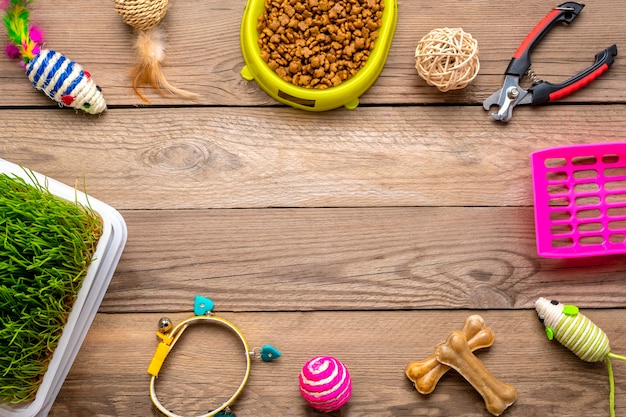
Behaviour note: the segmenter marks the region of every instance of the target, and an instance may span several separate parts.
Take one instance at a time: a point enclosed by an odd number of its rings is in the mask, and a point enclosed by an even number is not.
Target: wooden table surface
[[[549,106],[516,108],[509,124],[494,122],[480,103],[501,85],[507,63],[523,38],[556,4],[540,1],[398,1],[398,25],[385,69],[355,110],[340,109],[321,113],[300,111],[273,101],[256,83],[243,80],[239,33],[245,0],[172,1],[162,25],[167,33],[165,74],[174,85],[200,94],[196,101],[160,96],[149,87],[143,90],[153,103],[147,106],[133,94],[129,78],[135,35],[114,10],[113,1],[42,0],[35,3],[32,17],[44,31],[48,46],[82,64],[103,89],[109,110],[97,117],[61,108],[31,86],[16,62],[0,59],[0,156],[70,185],[85,177],[88,193],[121,211],[128,228],[128,243],[94,322],[51,411],[51,416],[159,416],[149,397],[147,367],[156,347],[156,324],[163,315],[176,322],[191,316],[196,293],[214,299],[217,313],[238,325],[252,347],[272,343],[284,356],[272,363],[254,362],[249,383],[232,410],[239,417],[318,416],[299,396],[297,378],[304,361],[316,355],[334,355],[345,363],[353,378],[353,399],[335,416],[489,416],[481,397],[462,376],[450,371],[430,396],[420,395],[403,373],[408,362],[424,358],[471,314],[480,314],[496,334],[496,344],[475,354],[496,377],[515,386],[520,397],[504,416],[609,416],[609,380],[604,363],[585,363],[556,342],[549,342],[532,306],[540,296],[575,304],[608,334],[614,352],[626,354],[626,263],[623,255],[572,259],[542,259],[536,252],[529,153],[561,145],[622,141],[626,130],[626,68],[620,55],[608,72],[583,89]],[[184,337],[164,366],[158,386],[161,400],[171,409],[184,416],[199,415],[223,403],[241,376],[243,361],[232,334],[200,325]],[[592,64],[596,53],[614,43],[626,48],[626,3],[591,0],[571,26],[556,26],[533,53],[533,68],[543,78],[558,83]],[[413,54],[418,40],[433,28],[462,27],[480,42],[480,75],[464,90],[441,93],[416,76]],[[617,415],[626,415],[626,363],[614,362]]]

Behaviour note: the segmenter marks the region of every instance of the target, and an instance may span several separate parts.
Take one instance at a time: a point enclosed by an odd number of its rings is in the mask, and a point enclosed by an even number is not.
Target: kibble
[[[261,50],[261,58],[284,80],[300,87],[323,89],[336,86],[352,77],[366,64],[378,36],[378,30],[381,26],[384,6],[383,0],[265,0],[265,11],[258,18],[257,30],[259,34],[258,43]]]

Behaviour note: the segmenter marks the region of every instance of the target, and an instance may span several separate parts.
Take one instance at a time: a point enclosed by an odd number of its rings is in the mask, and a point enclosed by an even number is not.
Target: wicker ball
[[[334,357],[328,356],[318,356],[311,359],[305,363],[299,376],[299,385],[301,394],[309,406],[320,412],[330,412],[338,410],[347,403],[351,396],[352,390],[352,382],[348,371],[344,364]]]
[[[415,53],[416,68],[419,76],[425,80],[428,84],[436,87],[443,92],[465,88],[477,75],[480,67],[478,55],[478,43],[470,34],[465,32],[460,28],[442,28],[433,30],[421,39],[418,44]]]
[[[136,29],[145,31],[158,24],[166,14],[168,6],[168,0],[115,0],[115,9],[126,23]]]

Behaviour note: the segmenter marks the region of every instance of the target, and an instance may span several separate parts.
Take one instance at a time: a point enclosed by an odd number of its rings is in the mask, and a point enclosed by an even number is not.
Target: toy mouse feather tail
[[[3,20],[10,43],[6,50],[7,55],[12,58],[22,58],[26,64],[35,57],[40,51],[40,46],[43,42],[43,37],[40,30],[30,23],[30,8],[31,0],[5,0],[3,4],[4,12]]]
[[[160,93],[164,95],[167,93],[177,95],[184,98],[194,99],[197,95],[182,89],[177,88],[170,84],[165,77],[161,66],[164,56],[164,36],[162,30],[157,26],[145,31],[139,31],[139,36],[136,42],[136,46],[138,57],[138,63],[132,70],[131,77],[133,81],[133,88],[136,94],[143,100],[149,103],[151,102],[138,90],[140,86],[146,84],[151,84]]]

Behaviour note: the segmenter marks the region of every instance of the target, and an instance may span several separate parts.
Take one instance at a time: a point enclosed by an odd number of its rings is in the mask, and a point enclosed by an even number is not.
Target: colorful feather
[[[39,30],[31,25],[29,21],[30,12],[29,8],[31,0],[10,0],[6,5],[5,9],[4,22],[10,42],[17,49],[25,64],[29,62],[38,52],[43,39]],[[15,48],[10,51],[15,57]],[[31,36],[32,32],[36,34],[35,39]]]
[[[131,74],[133,88],[136,94],[143,100],[149,103],[149,101],[139,90],[140,85],[150,84],[161,94],[168,93],[191,99],[196,98],[196,94],[177,88],[170,84],[167,80],[163,72],[161,64],[164,58],[164,46],[162,30],[158,26],[144,31],[140,31],[136,43],[136,47],[138,58],[138,62],[133,68]]]
[[[115,9],[126,23],[138,31],[138,38],[135,45],[138,58],[137,64],[133,67],[131,72],[132,86],[136,94],[147,103],[151,102],[138,90],[141,85],[150,84],[162,95],[171,94],[190,99],[197,98],[196,94],[175,87],[167,81],[161,66],[164,58],[164,37],[163,32],[158,25],[165,16],[169,4],[167,0],[135,0],[131,2],[124,0],[115,0]]]
[[[51,50],[42,50],[43,34],[41,30],[29,22],[31,0],[4,0],[4,14],[3,19],[10,42],[5,51],[8,56],[13,59],[21,59],[27,75],[35,88],[43,92],[61,106],[66,106],[82,110],[91,114],[100,114],[107,108],[100,88],[93,81],[89,73],[78,64],[59,53]]]

